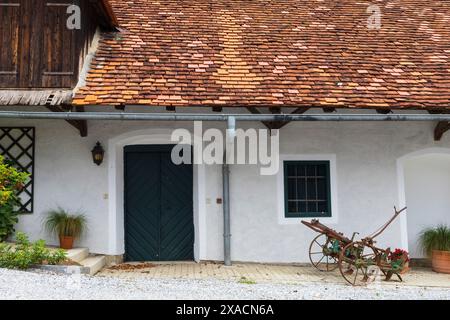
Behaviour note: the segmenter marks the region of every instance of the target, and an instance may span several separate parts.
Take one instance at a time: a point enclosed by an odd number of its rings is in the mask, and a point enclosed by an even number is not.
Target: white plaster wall
[[[30,215],[22,215],[16,230],[27,232],[33,240],[41,238],[45,239],[51,244],[58,244],[57,239],[47,236],[42,227],[42,223],[45,216],[45,212],[58,206],[73,211],[80,211],[87,215],[89,222],[89,229],[85,237],[76,245],[89,246],[93,252],[105,252],[108,246],[108,242],[104,240],[108,230],[107,219],[107,199],[103,198],[107,190],[108,182],[105,178],[105,165],[98,167],[93,163],[90,151],[99,136],[93,135],[83,140],[72,127],[61,121],[41,121],[37,122],[8,120],[7,122],[0,121],[1,126],[36,126],[35,152],[34,213]]]
[[[441,142],[433,142],[433,123],[331,123],[325,122],[303,123],[290,123],[282,129],[280,139],[280,153],[290,155],[331,154],[336,156],[337,188],[339,218],[331,226],[349,235],[356,230],[364,236],[374,231],[392,215],[393,206],[398,205],[400,197],[397,178],[397,159],[411,152],[432,147],[450,147],[450,136],[446,135]],[[121,254],[120,249],[110,248],[108,241],[108,170],[108,157],[99,168],[92,163],[90,151],[98,139],[107,150],[108,140],[128,132],[152,128],[192,128],[192,123],[146,122],[111,122],[105,121],[89,122],[89,137],[80,138],[76,130],[63,121],[48,121],[0,120],[0,125],[34,125],[36,129],[36,160],[35,211],[33,215],[22,217],[17,229],[28,232],[34,239],[46,237],[41,228],[41,221],[45,211],[58,205],[74,210],[83,208],[90,221],[88,235],[78,244],[89,247],[94,253]],[[279,224],[277,213],[278,200],[276,189],[276,176],[260,176],[258,166],[234,165],[231,169],[231,185],[232,257],[233,261],[280,262],[308,262],[307,250],[314,233],[299,223],[286,225]],[[200,256],[206,260],[223,260],[222,206],[216,203],[216,198],[222,198],[221,166],[206,166],[205,173],[205,211],[206,233]],[[402,247],[400,221],[396,221],[379,239],[380,246]],[[254,127],[264,128],[261,123],[237,123],[240,128]],[[211,123],[204,126],[224,128],[224,123]],[[134,107],[133,111],[145,111]],[[118,237],[117,242],[124,241]]]
[[[415,258],[420,258],[424,257],[418,245],[418,238],[421,231],[427,227],[433,227],[440,223],[444,223],[450,226],[450,153],[448,154],[431,154],[414,157],[406,160],[404,164],[405,176],[406,203],[408,207],[408,240],[411,256]]]

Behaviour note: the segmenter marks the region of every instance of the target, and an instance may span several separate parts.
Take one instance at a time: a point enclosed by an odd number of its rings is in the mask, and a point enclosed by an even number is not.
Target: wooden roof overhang
[[[119,23],[111,5],[108,0],[90,0],[90,2],[96,10],[99,17],[100,17],[100,21],[102,26],[111,28],[115,28],[119,26]]]

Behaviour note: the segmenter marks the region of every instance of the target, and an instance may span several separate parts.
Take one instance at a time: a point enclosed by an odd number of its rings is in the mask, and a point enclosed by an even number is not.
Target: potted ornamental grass
[[[432,263],[432,267],[435,272],[444,273],[450,274],[450,228],[446,225],[441,224],[436,227],[428,228],[422,231],[419,241],[423,251],[427,256],[431,257]]]
[[[84,214],[71,214],[64,209],[58,208],[58,209],[50,211],[45,221],[45,228],[49,234],[54,234],[59,237],[60,245],[61,249],[72,249],[74,241],[78,239],[82,236],[85,231],[87,227],[87,220]]]

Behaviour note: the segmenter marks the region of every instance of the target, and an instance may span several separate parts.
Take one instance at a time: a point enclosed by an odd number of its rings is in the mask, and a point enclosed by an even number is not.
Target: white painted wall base
[[[89,136],[81,139],[76,130],[63,121],[50,121],[0,120],[0,126],[36,126],[35,212],[31,215],[22,216],[17,229],[29,233],[32,239],[44,238],[53,244],[57,243],[56,239],[47,236],[40,227],[46,211],[59,205],[70,210],[82,209],[87,215],[89,220],[88,235],[77,244],[89,248],[91,252],[112,255],[123,255],[123,237],[122,172],[121,151],[124,145],[167,140],[167,134],[173,129],[183,127],[192,131],[193,123],[145,122],[89,122]],[[385,222],[392,214],[393,205],[400,206],[405,203],[403,173],[398,161],[406,155],[425,149],[438,147],[450,150],[450,135],[446,135],[441,142],[433,142],[433,123],[292,123],[281,130],[280,137],[280,154],[304,157],[315,155],[332,155],[335,159],[335,174],[337,183],[334,193],[338,215],[327,222],[334,228],[349,235],[358,230],[363,236],[371,233]],[[231,197],[232,259],[236,261],[271,262],[308,262],[308,247],[315,233],[299,223],[281,223],[279,215],[279,202],[283,201],[277,192],[277,176],[260,176],[258,166],[232,165],[231,170]],[[196,258],[203,260],[223,260],[223,218],[222,206],[215,201],[222,196],[221,167],[216,165],[197,170],[195,179],[196,191],[195,198]],[[393,224],[378,240],[379,246],[407,247],[409,221],[406,216]],[[99,167],[93,164],[90,152],[96,141],[101,141],[107,152],[105,162]],[[251,127],[264,128],[261,123],[238,123],[238,127]],[[205,123],[204,128],[215,127],[225,129],[225,123]],[[131,111],[144,111],[141,107]],[[414,213],[408,212],[408,217]]]
[[[430,153],[410,158],[404,161],[405,175],[405,181],[406,203],[408,207],[408,242],[410,253],[413,258],[421,258],[425,257],[421,251],[418,241],[420,232],[425,228],[429,227],[433,227],[439,224],[445,224],[450,225],[450,151],[448,154],[442,153]]]

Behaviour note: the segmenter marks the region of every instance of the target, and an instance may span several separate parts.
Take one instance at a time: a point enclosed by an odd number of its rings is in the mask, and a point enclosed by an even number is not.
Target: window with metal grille
[[[21,171],[28,172],[30,176],[23,189],[19,192],[20,204],[17,212],[24,213],[33,213],[34,169],[34,155],[35,127],[0,127],[0,154],[4,156],[6,160]]]
[[[330,161],[284,161],[285,206],[285,215],[287,218],[302,217],[331,217],[330,172]]]

